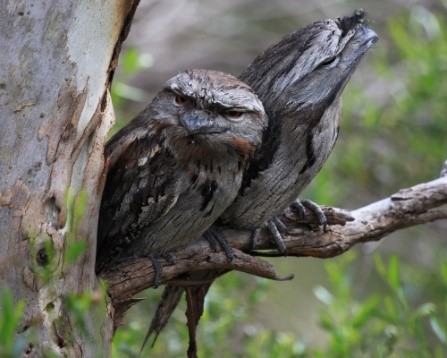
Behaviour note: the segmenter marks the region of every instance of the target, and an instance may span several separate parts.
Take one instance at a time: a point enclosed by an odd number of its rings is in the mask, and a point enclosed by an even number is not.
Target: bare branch
[[[328,219],[329,229],[325,232],[319,227],[317,218],[310,212],[306,218],[301,217],[293,208],[289,208],[280,218],[288,229],[282,234],[289,256],[309,256],[321,258],[334,257],[348,250],[356,244],[361,242],[376,241],[399,229],[447,218],[447,175],[438,179],[401,190],[387,198],[350,212],[340,209],[326,207],[322,208]],[[290,277],[282,278],[277,275],[272,265],[254,256],[243,253],[250,251],[251,232],[239,231],[219,226],[219,231],[228,238],[235,251],[235,258],[230,264],[222,252],[213,252],[206,241],[200,240],[175,254],[175,264],[171,265],[167,262],[163,262],[163,284],[183,274],[192,271],[214,269],[223,271],[236,270],[271,279],[290,279]],[[108,281],[110,295],[119,315],[133,302],[132,297],[144,289],[152,286],[154,274],[153,266],[150,259],[139,258],[122,264],[114,270],[102,273],[100,277]],[[268,230],[262,230],[256,252],[251,254],[258,256],[279,256],[272,237]]]

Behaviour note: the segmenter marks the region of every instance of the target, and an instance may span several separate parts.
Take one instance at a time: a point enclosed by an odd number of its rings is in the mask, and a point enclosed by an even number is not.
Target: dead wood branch
[[[340,209],[328,207],[322,208],[328,219],[329,225],[326,233],[319,227],[317,219],[311,212],[304,218],[291,207],[280,217],[287,229],[283,234],[289,257],[300,257],[307,256],[326,258],[337,256],[353,247],[357,243],[380,240],[389,234],[400,229],[447,218],[447,176],[441,174],[441,178],[425,183],[419,184],[407,189],[403,189],[387,198],[350,212]],[[194,244],[174,254],[176,263],[172,265],[163,261],[163,284],[185,273],[200,270],[216,269],[222,271],[235,270],[271,279],[289,279],[277,275],[272,265],[254,256],[247,254],[250,250],[250,242],[251,232],[239,231],[223,227],[217,228],[228,238],[235,251],[235,258],[230,264],[223,252],[213,252],[206,241],[200,239]],[[120,265],[115,269],[101,274],[101,278],[108,280],[109,292],[115,307],[117,316],[122,316],[123,312],[136,301],[131,298],[142,290],[152,286],[154,271],[151,259],[138,258]],[[255,255],[262,256],[279,256],[269,230],[262,230]]]

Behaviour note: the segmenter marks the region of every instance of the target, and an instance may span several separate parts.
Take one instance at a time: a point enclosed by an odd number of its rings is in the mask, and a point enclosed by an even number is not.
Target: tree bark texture
[[[28,356],[45,356],[50,353],[73,357],[83,356],[90,357],[107,355],[113,332],[111,306],[105,304],[105,296],[99,296],[98,282],[94,271],[98,211],[103,182],[103,150],[105,137],[114,120],[114,116],[108,92],[122,42],[127,34],[138,0],[89,1],[55,0],[36,2],[18,0],[2,1],[0,16],[0,222],[0,288],[8,287],[13,293],[15,300],[24,299],[26,304],[20,331]],[[80,321],[72,302],[86,292],[92,292],[88,308],[82,315],[84,319]],[[101,355],[95,351],[102,346]]]

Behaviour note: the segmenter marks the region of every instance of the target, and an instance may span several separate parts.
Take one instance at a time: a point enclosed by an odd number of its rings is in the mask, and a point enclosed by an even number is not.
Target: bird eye
[[[338,58],[335,56],[333,57],[328,59],[322,62],[320,65],[329,65],[333,63]]]
[[[233,109],[231,110],[227,110],[225,113],[226,116],[231,119],[237,119],[241,117],[243,113],[242,111],[238,111],[238,110]]]
[[[175,98],[175,102],[178,104],[183,106],[184,105],[188,102],[188,99],[185,97],[180,95],[176,95]]]

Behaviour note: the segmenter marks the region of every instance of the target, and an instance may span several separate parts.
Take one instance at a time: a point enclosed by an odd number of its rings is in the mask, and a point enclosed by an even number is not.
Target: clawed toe
[[[280,230],[285,231],[287,227],[276,217],[266,222],[266,226],[272,234],[279,252],[284,256],[287,256],[287,250],[282,237]],[[258,240],[260,234],[261,228],[258,228],[252,231],[251,240],[251,251],[255,251]]]
[[[174,265],[175,263],[175,258],[171,253],[167,252],[168,253],[164,253],[160,255],[160,257],[166,260],[169,264],[170,265]]]
[[[318,220],[320,225],[323,227],[323,231],[326,232],[328,223],[325,215],[320,206],[310,200],[296,200],[296,201],[292,203],[292,206],[300,213],[302,217],[305,217],[305,213],[306,209],[310,210],[311,212],[315,214]]]
[[[152,262],[153,264],[154,270],[154,274],[153,287],[156,288],[161,284],[161,280],[163,271],[160,259],[164,259],[171,265],[175,264],[174,256],[170,253],[164,253],[160,254],[151,254],[147,256]]]
[[[154,274],[153,287],[156,288],[161,284],[162,268],[161,262],[160,261],[161,255],[159,254],[151,254],[147,256],[147,257],[152,261],[154,269]]]
[[[225,236],[218,232],[214,227],[210,227],[207,231],[203,236],[208,242],[210,245],[211,249],[215,252],[217,252],[217,244],[222,248],[225,253],[228,262],[232,262],[234,258],[234,252],[228,241],[225,237]]]
[[[258,241],[261,229],[262,228],[258,228],[253,230],[251,236],[250,245],[251,251],[253,251],[257,248],[256,247]]]
[[[267,226],[274,238],[279,251],[282,255],[287,256],[287,250],[283,239],[281,234],[279,230],[284,230],[286,227],[279,219],[275,218],[273,219],[272,219],[267,222]]]

